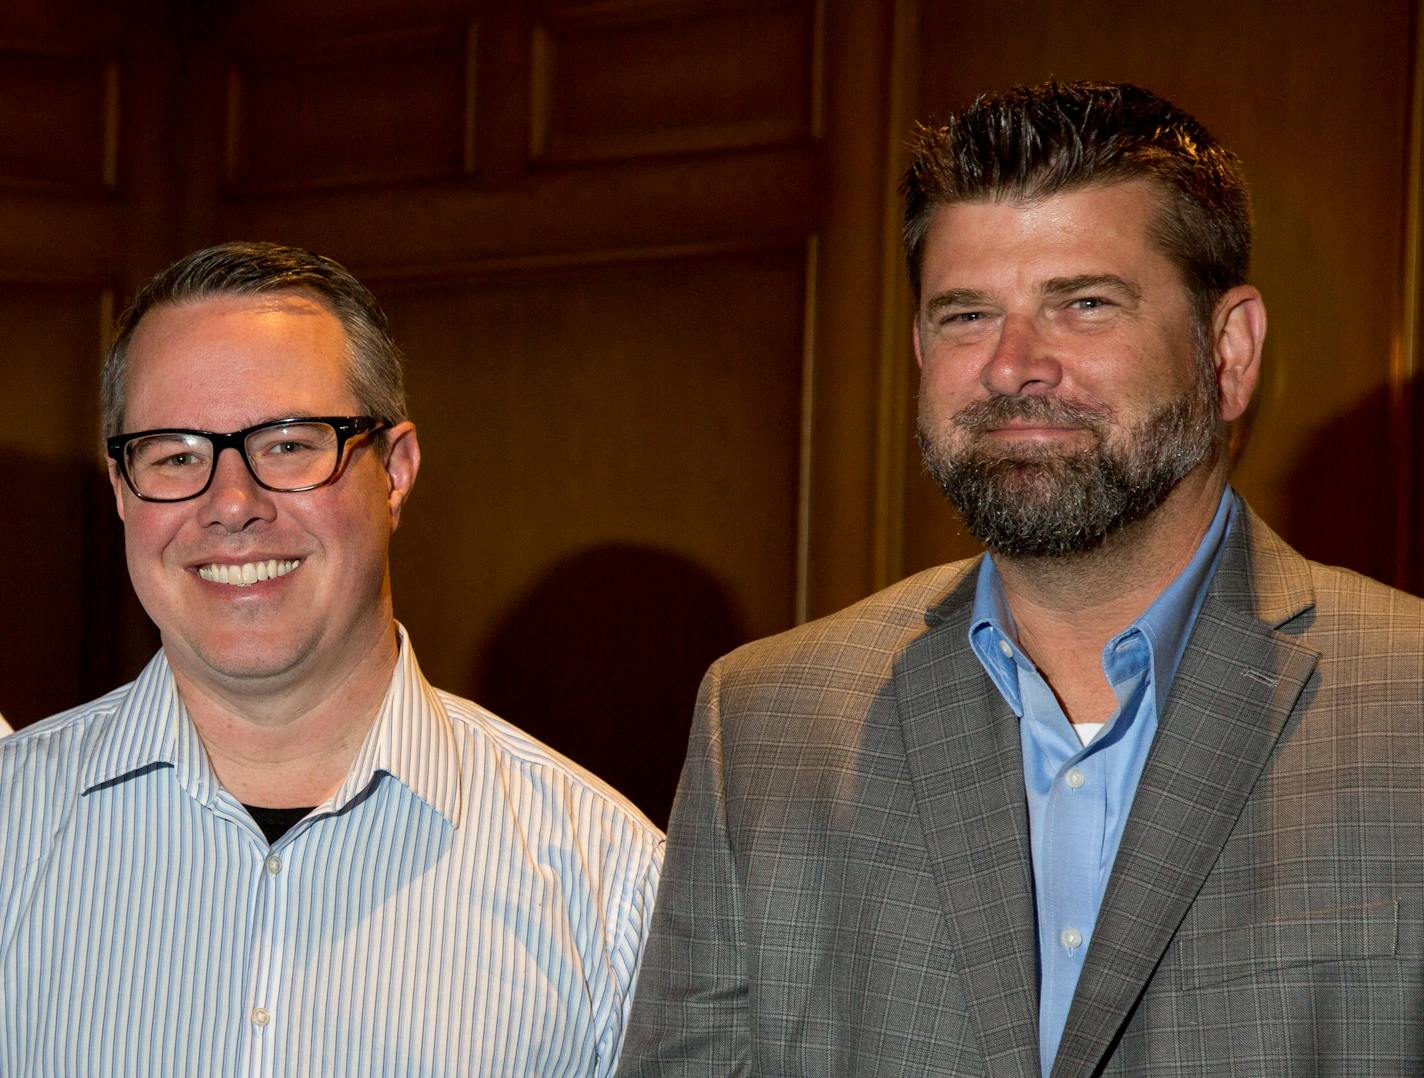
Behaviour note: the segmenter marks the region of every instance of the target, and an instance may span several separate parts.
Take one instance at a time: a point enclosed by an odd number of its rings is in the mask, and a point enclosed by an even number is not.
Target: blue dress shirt
[[[1228,487],[1194,556],[1181,573],[1133,623],[1108,641],[1102,656],[1103,670],[1118,702],[1116,711],[1096,737],[1084,747],[1043,676],[1018,645],[1016,627],[1004,600],[1000,578],[992,558],[985,555],[980,567],[970,629],[970,646],[1020,721],[1036,901],[1040,979],[1040,1057],[1044,1076],[1051,1070],[1124,827],[1166,697],[1224,547],[1223,540],[1237,514],[1236,497]]]
[[[13,1078],[61,1076],[435,1075],[584,1076],[611,1074],[621,1043],[661,863],[663,837],[633,806],[594,777],[476,705],[428,685],[405,638],[386,697],[342,787],[273,845],[215,776],[161,651],[130,686],[0,740],[0,1074]]]

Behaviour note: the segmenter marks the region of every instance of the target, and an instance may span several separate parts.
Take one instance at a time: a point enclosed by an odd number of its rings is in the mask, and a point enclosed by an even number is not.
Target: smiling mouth
[[[1044,424],[1024,424],[1020,425],[1008,425],[989,429],[986,433],[993,435],[1011,436],[1062,435],[1082,432],[1084,428],[1080,426],[1067,426]]]
[[[210,582],[241,587],[250,586],[258,582],[285,576],[301,564],[301,559],[270,559],[265,561],[249,562],[238,564],[225,564],[211,563],[197,567],[197,573],[202,579]]]

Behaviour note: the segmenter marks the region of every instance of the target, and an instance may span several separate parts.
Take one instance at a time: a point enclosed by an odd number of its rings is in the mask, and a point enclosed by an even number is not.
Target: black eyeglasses
[[[189,429],[167,428],[120,435],[106,439],[107,450],[132,492],[143,501],[174,502],[198,497],[209,488],[221,451],[235,449],[258,485],[273,492],[303,492],[335,482],[341,471],[347,444],[354,439],[391,427],[391,423],[368,416],[350,417],[297,417],[270,421],[228,434]]]

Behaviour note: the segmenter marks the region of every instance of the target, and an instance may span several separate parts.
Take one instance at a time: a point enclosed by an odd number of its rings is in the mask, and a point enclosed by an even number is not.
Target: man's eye
[[[266,448],[265,452],[270,455],[288,455],[310,451],[313,447],[308,444],[294,440],[285,440],[277,442]]]
[[[1069,305],[1072,309],[1087,310],[1095,310],[1109,305],[1109,301],[1100,297],[1081,297],[1071,301]]]
[[[147,469],[178,470],[200,467],[206,464],[207,456],[203,451],[178,439],[159,439],[152,442],[141,442],[132,447],[130,460],[131,466]]]
[[[159,468],[180,468],[191,467],[199,462],[196,454],[185,452],[179,452],[160,457],[149,462],[149,466]]]
[[[971,324],[986,318],[986,313],[982,311],[962,311],[947,315],[944,319],[944,324]]]

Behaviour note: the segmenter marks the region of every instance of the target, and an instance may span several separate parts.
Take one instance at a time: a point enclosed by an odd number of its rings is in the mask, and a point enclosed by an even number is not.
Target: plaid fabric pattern
[[[912,1076],[979,1075],[1038,1078],[1035,937],[1027,821],[1017,723],[966,644],[974,564],[960,563],[917,575],[836,615],[736,651],[709,670],[701,692],[620,1075]],[[1356,575],[1306,562],[1247,510],[1231,537],[1166,704],[1130,816],[1052,1075],[1415,1075],[1424,1062],[1424,603]]]

